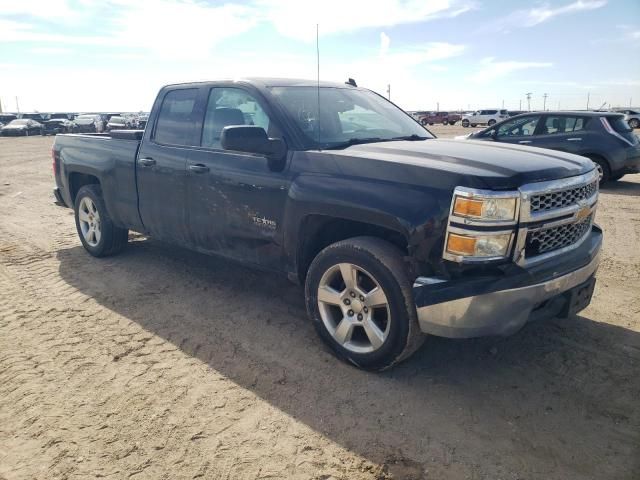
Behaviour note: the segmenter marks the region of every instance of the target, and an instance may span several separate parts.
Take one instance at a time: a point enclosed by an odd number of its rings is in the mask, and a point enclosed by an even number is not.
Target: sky
[[[247,0],[242,2],[191,0],[0,0],[0,98],[4,111],[16,111],[16,96],[20,111],[148,111],[162,84],[259,76],[316,79],[316,23],[319,27],[320,79],[343,82],[352,76],[359,85],[386,95],[389,84],[391,100],[406,110],[440,110],[493,108],[527,109],[526,93],[531,93],[531,109],[542,109],[546,99],[546,109],[583,109],[587,107],[640,105],[640,0],[564,0],[542,1],[485,0]]]

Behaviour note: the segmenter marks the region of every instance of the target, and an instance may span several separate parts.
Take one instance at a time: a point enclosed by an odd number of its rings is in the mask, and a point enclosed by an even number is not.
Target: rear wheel
[[[85,249],[93,256],[100,257],[117,254],[125,248],[128,240],[128,230],[114,225],[106,209],[102,195],[101,187],[95,184],[82,186],[76,197],[74,206],[76,226],[81,241]]]
[[[492,119],[488,121],[488,126],[493,126],[496,122],[496,120]]]
[[[478,125],[476,123],[472,123],[471,126],[472,127],[474,128]]]
[[[636,129],[640,127],[640,120],[634,118],[629,120],[629,125],[632,129]]]
[[[425,126],[427,125],[427,121],[425,119],[421,119],[423,120],[420,120],[421,125]]]
[[[384,370],[405,359],[418,349],[425,337],[419,330],[416,311],[413,301],[411,285],[401,252],[394,246],[383,240],[371,237],[357,237],[332,244],[319,253],[310,266],[305,284],[305,296],[308,313],[318,333],[337,356],[365,369],[372,370]]]
[[[463,120],[462,122],[462,126],[465,128],[469,127],[469,123],[470,124],[468,120]]]

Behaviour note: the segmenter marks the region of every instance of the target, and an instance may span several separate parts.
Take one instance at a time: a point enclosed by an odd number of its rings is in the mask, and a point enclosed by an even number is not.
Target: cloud
[[[388,52],[390,44],[390,37],[383,32],[381,32],[380,35],[380,55],[384,55]]]
[[[255,6],[264,16],[282,35],[304,41],[314,41],[316,24],[319,24],[320,35],[327,35],[353,32],[366,28],[383,27],[422,22],[439,18],[457,16],[474,8],[475,3],[471,1],[451,0],[348,0],[325,0],[312,3],[298,0],[256,0]]]
[[[557,17],[579,12],[593,10],[603,7],[607,4],[607,0],[579,0],[558,7],[555,1],[552,8],[548,3],[527,9],[523,9],[517,10],[508,15],[493,22],[486,26],[483,30],[488,31],[498,29],[503,31],[507,31],[522,27],[533,27],[553,19]]]
[[[481,63],[483,67],[470,77],[472,80],[479,83],[486,83],[501,77],[506,76],[516,71],[534,68],[545,68],[552,67],[554,64],[547,62],[535,62],[513,61],[496,61],[493,57],[482,59]]]

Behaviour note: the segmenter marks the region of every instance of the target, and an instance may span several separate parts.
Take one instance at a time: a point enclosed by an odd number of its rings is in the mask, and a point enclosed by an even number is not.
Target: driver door
[[[494,128],[496,132],[494,139],[500,142],[516,144],[528,146],[536,146],[536,139],[535,135],[541,116],[539,115],[528,115],[530,116],[515,118],[504,122]]]
[[[220,137],[224,127],[236,125],[251,125],[263,127],[270,138],[282,138],[281,131],[275,124],[266,105],[260,101],[258,95],[238,86],[213,86],[207,93],[205,113],[199,147],[190,150],[187,160],[187,215],[192,244],[199,249],[276,270],[280,269],[282,250],[282,226],[286,200],[288,195],[290,181],[286,170],[273,171],[264,155],[225,150],[220,146]]]

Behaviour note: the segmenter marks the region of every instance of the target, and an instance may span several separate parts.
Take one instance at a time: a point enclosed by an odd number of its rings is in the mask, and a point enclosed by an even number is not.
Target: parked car
[[[107,124],[106,129],[108,131],[119,129],[130,129],[132,126],[129,120],[124,117],[118,116],[112,116]]]
[[[0,122],[4,124],[7,124],[13,120],[17,119],[18,118],[17,115],[13,114],[0,113]]]
[[[36,121],[36,122],[41,123],[48,119],[49,119],[49,115],[45,113],[42,113],[37,112],[33,113],[20,113],[18,114],[18,118],[23,119],[30,119]]]
[[[453,125],[462,118],[461,115],[456,113],[443,111],[437,112],[430,112],[423,116],[418,119],[422,125],[431,125],[438,124],[449,125]]]
[[[508,111],[504,109],[488,109],[484,110],[479,110],[469,115],[462,115],[462,127],[475,127],[478,125],[488,125],[490,126],[504,119],[508,118]]]
[[[623,113],[625,116],[625,120],[632,129],[640,128],[640,109],[621,109],[619,110],[615,110],[619,113]]]
[[[104,125],[100,115],[94,114],[81,114],[74,119],[74,123],[75,123],[77,127],[77,131],[82,133],[103,132],[104,128]]]
[[[149,117],[149,113],[141,113],[138,118],[138,122],[137,123],[136,128],[143,130],[145,129]]]
[[[603,234],[593,222],[598,199],[597,170],[588,158],[559,152],[481,142],[439,141],[391,102],[369,90],[339,83],[294,80],[256,79],[171,85],[161,89],[151,111],[147,130],[113,131],[109,136],[57,135],[52,150],[56,202],[74,209],[77,231],[84,248],[96,258],[117,253],[125,248],[130,230],[283,274],[305,286],[306,311],[320,336],[338,356],[364,369],[386,369],[408,357],[421,345],[425,333],[456,338],[513,333],[533,318],[573,315],[590,304]],[[244,125],[246,112],[252,112],[253,125]],[[323,108],[318,116],[318,96]]]
[[[4,136],[27,136],[41,133],[43,127],[40,123],[30,119],[17,119],[11,121],[0,130],[0,134]]]
[[[640,173],[640,141],[625,121],[623,114],[608,112],[566,112],[544,112],[526,114],[514,117],[483,130],[461,138],[476,140],[486,140],[546,148],[575,154],[587,157],[597,165],[601,185],[610,180],[617,180],[627,173]]]
[[[62,133],[76,133],[78,129],[77,125],[73,122],[65,118],[56,118],[54,119],[48,120],[43,123],[42,135],[54,135]]]

